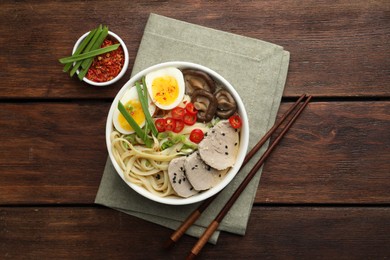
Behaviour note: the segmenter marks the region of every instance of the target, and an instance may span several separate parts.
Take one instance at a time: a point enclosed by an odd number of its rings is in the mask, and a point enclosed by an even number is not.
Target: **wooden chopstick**
[[[194,259],[198,255],[201,250],[218,227],[220,223],[238,198],[263,164],[264,162],[292,125],[307,105],[312,97],[313,96],[308,96],[306,100],[303,104],[288,122],[284,128],[261,157],[239,186],[225,205],[216,217],[207,228],[196,244],[194,246],[189,254],[186,259]]]
[[[172,248],[175,244],[182,236],[190,226],[192,226],[195,221],[200,217],[203,212],[212,202],[216,198],[218,194],[206,200],[186,218],[184,222],[173,232],[168,240],[165,245],[165,248]],[[306,96],[304,93],[283,115],[279,122],[272,127],[251,150],[246,156],[240,169],[241,170],[251,159],[270,137],[280,126],[286,119],[291,113],[301,102]]]

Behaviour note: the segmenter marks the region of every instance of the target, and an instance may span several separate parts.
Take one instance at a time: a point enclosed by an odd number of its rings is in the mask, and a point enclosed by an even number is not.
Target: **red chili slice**
[[[166,118],[166,123],[165,130],[168,131],[173,131],[175,129],[176,125],[176,120],[173,118],[170,117]]]
[[[236,129],[240,128],[242,125],[242,121],[239,115],[237,114],[235,114],[230,117],[229,116],[229,121],[231,126]]]
[[[176,120],[175,125],[175,127],[172,131],[176,133],[178,133],[182,131],[184,127],[184,123],[183,120]]]
[[[196,120],[197,120],[197,116],[196,114],[192,114],[186,113],[184,116],[183,120],[185,124],[190,126],[195,124]]]
[[[155,123],[156,128],[158,131],[159,132],[164,132],[166,129],[166,119],[162,118],[160,118],[156,120]]]
[[[185,107],[186,112],[192,115],[197,114],[197,112],[198,112],[194,106],[195,105],[191,102],[189,102]]]
[[[176,119],[181,119],[179,120],[183,119],[183,117],[185,113],[185,109],[181,107],[174,107],[176,108],[172,109],[171,113],[173,118]]]
[[[189,139],[193,142],[195,143],[199,143],[204,138],[204,134],[202,130],[198,129],[195,129],[191,131]]]

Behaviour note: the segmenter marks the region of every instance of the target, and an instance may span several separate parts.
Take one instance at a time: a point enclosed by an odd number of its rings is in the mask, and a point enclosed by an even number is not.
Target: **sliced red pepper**
[[[242,122],[241,117],[237,114],[235,114],[229,117],[229,119],[230,124],[233,128],[237,129],[241,127],[242,126]]]
[[[197,114],[198,111],[196,109],[193,103],[191,102],[189,102],[185,107],[186,112],[192,115]]]
[[[189,139],[193,142],[196,143],[198,143],[203,140],[204,136],[204,134],[202,130],[198,129],[195,129],[191,131]]]
[[[196,120],[197,120],[197,116],[196,114],[192,114],[186,113],[184,116],[183,120],[185,124],[190,126],[195,124]]]
[[[155,123],[156,128],[158,131],[159,132],[164,132],[166,129],[166,119],[162,118],[160,118],[156,120]]]
[[[185,125],[184,124],[183,120],[176,120],[175,123],[175,127],[172,131],[176,133],[178,133],[182,131]]]
[[[175,129],[176,125],[176,120],[173,118],[170,117],[166,118],[166,123],[165,130],[168,131],[173,131]]]
[[[173,118],[175,119],[179,119],[182,120],[185,113],[185,109],[181,107],[174,107],[176,108],[172,109],[171,113]]]

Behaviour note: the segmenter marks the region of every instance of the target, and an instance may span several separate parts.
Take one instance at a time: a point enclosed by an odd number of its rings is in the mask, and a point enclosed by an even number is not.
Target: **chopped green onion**
[[[82,69],[80,71],[78,75],[78,77],[81,81],[84,78],[93,62],[93,58],[88,58],[90,59],[85,59],[81,64]],[[108,28],[106,25],[103,29],[101,34],[95,43],[92,48],[92,50],[97,49],[99,49],[102,44],[107,36],[108,34]]]
[[[193,145],[186,143],[185,142],[180,150],[181,153],[186,154],[190,154],[194,152],[197,148],[197,146],[195,145]]]
[[[164,139],[172,136],[172,132],[168,131],[169,132],[162,132],[158,133],[157,138],[160,142],[162,140]]]
[[[143,85],[142,89],[139,82],[137,82],[135,83],[137,91],[142,108],[145,115],[146,122],[149,127],[151,130],[153,135],[157,137],[158,131],[155,126],[154,122],[151,116],[149,111],[148,100],[147,94],[146,85],[144,82],[144,76],[143,78]]]
[[[91,40],[95,34],[97,30],[97,28],[88,33],[87,37],[83,40],[79,46],[78,46],[73,55],[77,55],[81,53],[86,47]],[[63,71],[66,72],[71,68],[72,64],[73,63],[67,63],[64,67]]]
[[[92,50],[95,50],[100,48],[100,47],[104,41],[108,34],[108,27],[106,26],[104,26],[101,33],[96,41],[92,47],[91,51]],[[89,58],[84,60],[81,65],[83,69],[87,69],[88,70],[90,65],[92,64],[93,58]]]
[[[87,52],[91,50],[94,44],[97,40],[102,32],[102,25],[98,25],[100,26],[96,29],[96,32],[94,36],[89,43],[83,52]],[[82,62],[83,61],[77,61],[73,67],[70,73],[71,78],[76,72],[79,68]]]
[[[100,25],[98,27],[90,31],[82,41],[76,49],[74,53],[70,56],[59,59],[59,63],[65,64],[63,71],[66,72],[70,71],[69,73],[71,77],[78,71],[78,77],[81,81],[85,77],[89,69],[93,62],[94,57],[102,54],[116,50],[120,45],[120,43],[109,46],[102,48],[101,47],[104,41],[108,35],[108,27]]]
[[[132,144],[138,144],[138,142],[137,142],[135,134],[128,134],[130,135],[125,135],[124,138],[130,142]]]
[[[164,150],[168,148],[173,146],[174,144],[175,143],[171,140],[168,140],[162,143],[160,148],[162,149],[160,150]]]
[[[152,140],[148,138],[147,134],[145,133],[135,121],[127,111],[123,104],[119,101],[118,104],[118,108],[121,113],[129,124],[134,130],[138,136],[142,139],[147,147],[152,147]]]
[[[106,53],[117,49],[120,45],[119,43],[107,47],[91,51],[81,54],[63,58],[59,59],[60,62],[64,64],[71,62],[82,60],[89,58]]]

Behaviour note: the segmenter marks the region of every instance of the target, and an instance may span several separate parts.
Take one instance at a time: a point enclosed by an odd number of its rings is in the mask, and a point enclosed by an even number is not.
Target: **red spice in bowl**
[[[111,80],[115,78],[119,74],[123,67],[125,59],[124,52],[122,46],[119,46],[118,49],[95,57],[92,64],[87,73],[86,77],[90,80],[96,82],[106,82]],[[119,42],[112,39],[106,38],[100,47],[103,48],[117,43]]]
[[[129,56],[127,48],[125,44],[121,38],[113,32],[109,31],[108,35],[100,47],[104,47],[118,43],[121,45],[115,50],[98,56],[94,58],[93,63],[89,69],[89,70],[83,79],[83,81],[91,85],[98,86],[106,86],[112,84],[116,82],[125,74],[129,64]],[[82,41],[87,36],[89,32],[87,32],[79,38],[74,47],[72,53],[74,53],[79,45]]]

